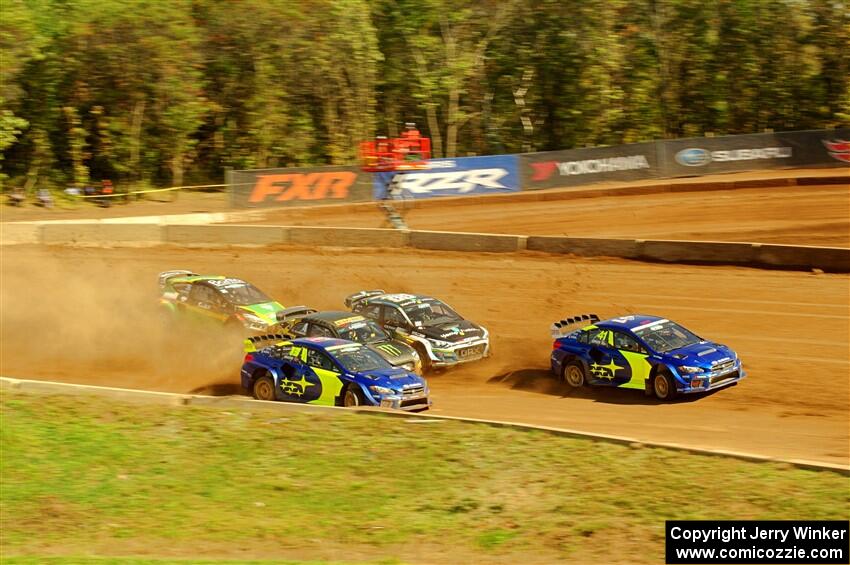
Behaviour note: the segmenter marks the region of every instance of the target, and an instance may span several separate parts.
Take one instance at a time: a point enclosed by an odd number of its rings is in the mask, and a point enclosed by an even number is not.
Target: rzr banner
[[[349,202],[367,201],[371,199],[371,174],[361,172],[358,167],[314,167],[306,168],[271,169],[240,171],[229,171],[227,183],[231,188],[231,198],[234,206],[245,207],[260,207],[310,205]]]
[[[499,156],[467,157],[428,160],[426,169],[400,173],[388,172],[375,174],[373,188],[374,198],[379,201],[387,196],[387,188],[394,175],[400,175],[399,182],[402,197],[418,199],[445,196],[457,196],[512,192],[520,191],[520,181],[518,171],[518,160],[516,155],[497,155]]]
[[[632,181],[660,177],[660,171],[657,158],[657,149],[654,142],[614,146],[533,153],[520,155],[522,186],[524,190],[567,187],[607,181]]]
[[[837,129],[730,136],[710,138],[691,138],[658,142],[663,177],[689,176],[750,170],[801,167],[850,167],[850,129]]]

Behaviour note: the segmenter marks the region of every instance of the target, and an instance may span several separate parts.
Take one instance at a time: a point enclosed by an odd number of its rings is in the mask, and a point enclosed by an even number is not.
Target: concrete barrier
[[[41,233],[41,242],[50,245],[62,245],[66,244],[77,245],[109,246],[114,245],[156,245],[162,242],[161,226],[153,224],[114,224],[92,223],[68,223],[58,223],[44,224]]]
[[[435,250],[487,252],[514,252],[525,248],[526,236],[433,231],[411,231],[409,235],[409,245],[414,248]]]
[[[299,245],[340,246],[347,247],[391,247],[395,248],[408,246],[409,240],[408,232],[393,229],[355,228],[311,227],[294,226],[289,228],[289,243]]]
[[[641,245],[639,259],[654,261],[717,264],[734,264],[747,265],[753,262],[754,254],[752,245],[748,243],[713,242],[697,241],[682,241],[644,240]]]
[[[216,246],[223,245],[270,245],[287,243],[289,238],[288,228],[282,226],[248,225],[224,224],[226,225],[168,225],[164,226],[163,242],[184,245]]]
[[[850,249],[845,248],[783,245],[771,244],[752,244],[754,262],[760,265],[796,269],[820,269],[824,271],[838,273],[850,273]]]
[[[34,244],[41,243],[42,224],[35,222],[7,223],[0,224],[0,245],[25,244]]]
[[[582,256],[603,256],[629,258],[637,258],[640,254],[640,243],[634,240],[551,236],[528,236],[527,241],[527,249],[530,250],[551,253],[564,253]]]

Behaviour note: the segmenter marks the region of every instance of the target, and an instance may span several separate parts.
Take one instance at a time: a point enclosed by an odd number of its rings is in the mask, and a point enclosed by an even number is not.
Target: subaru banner
[[[850,167],[850,129],[825,130],[772,133],[672,140],[659,142],[659,150],[662,155],[664,177],[691,176],[749,170],[802,167]]]
[[[605,181],[629,181],[656,178],[660,175],[657,159],[657,150],[654,142],[604,147],[600,147],[533,153],[521,155],[523,186],[524,190],[565,187],[581,185]]]
[[[520,190],[520,182],[518,170],[518,159],[516,155],[497,155],[498,156],[463,157],[440,159],[432,159],[427,162],[427,168],[400,173],[388,172],[375,174],[373,180],[374,196],[376,200],[384,199],[387,194],[387,188],[394,175],[401,175],[397,181],[400,185],[402,197],[418,199],[445,196],[459,196],[515,192]]]

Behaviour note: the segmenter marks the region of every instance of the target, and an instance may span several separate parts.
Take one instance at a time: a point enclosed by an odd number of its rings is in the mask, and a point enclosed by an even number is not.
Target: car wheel
[[[586,374],[583,365],[578,361],[572,361],[565,366],[563,372],[563,379],[567,385],[573,388],[580,388],[586,384]]]
[[[415,349],[420,358],[422,372],[424,373],[432,368],[431,361],[426,349],[423,345],[416,343],[413,348]]]
[[[677,393],[676,384],[671,374],[664,372],[658,372],[653,379],[653,392],[658,399],[668,401],[674,399]]]
[[[353,384],[347,387],[343,398],[343,405],[346,407],[356,407],[364,404],[364,400],[360,388],[356,385]]]
[[[269,376],[262,376],[253,383],[253,397],[258,400],[271,401],[275,400],[274,382]]]

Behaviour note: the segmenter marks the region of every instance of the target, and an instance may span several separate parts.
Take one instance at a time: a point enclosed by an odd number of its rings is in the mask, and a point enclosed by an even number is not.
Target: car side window
[[[315,323],[311,323],[307,335],[311,337],[317,336],[320,337],[334,337],[333,332],[329,329],[324,326]]]
[[[215,300],[215,295],[212,289],[206,286],[202,285],[196,285],[192,288],[190,296],[191,300],[195,302],[200,302],[211,303]]]
[[[398,327],[407,327],[408,323],[401,311],[395,307],[389,306],[384,306],[384,323],[391,326]]]
[[[587,344],[589,340],[589,332],[585,331],[580,331],[576,336],[577,341],[581,343]]]
[[[315,349],[309,348],[307,351],[307,363],[312,367],[318,368],[331,371],[338,372],[330,358],[324,353]]]
[[[632,337],[624,332],[616,331],[614,333],[614,345],[616,349],[646,354],[648,352]]]
[[[376,304],[367,305],[358,312],[365,317],[370,318],[374,320],[379,320],[380,312],[380,305]]]
[[[291,331],[294,334],[300,336],[304,336],[307,330],[308,322],[304,321],[299,322],[292,326]]]
[[[610,330],[600,329],[595,329],[590,331],[589,340],[589,344],[592,345],[604,347],[612,347],[609,341],[611,332]]]

